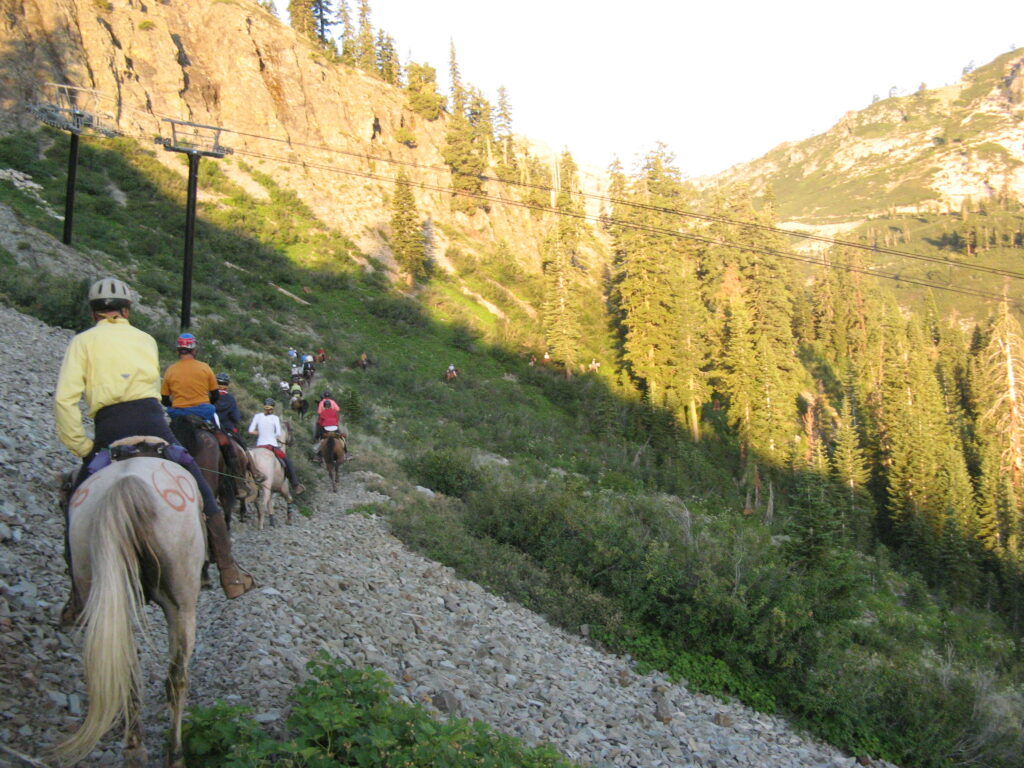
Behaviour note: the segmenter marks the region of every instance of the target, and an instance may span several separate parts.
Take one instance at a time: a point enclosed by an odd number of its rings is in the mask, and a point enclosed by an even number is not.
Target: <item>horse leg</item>
[[[200,582],[202,590],[207,590],[211,588],[212,583],[209,574],[210,559],[208,558],[204,560],[201,572]]]
[[[187,694],[189,675],[189,661],[194,647],[196,619],[194,607],[179,608],[168,602],[164,609],[169,632],[169,650],[170,660],[165,687],[170,716],[170,726],[168,736],[167,763],[168,768],[184,768],[185,764],[181,734],[181,727]]]
[[[263,531],[266,525],[273,525],[272,504],[272,494],[269,480],[262,485],[261,494],[257,507],[258,530]]]
[[[290,485],[287,478],[283,478],[280,488],[280,492],[286,502],[286,525],[293,525],[293,513],[295,508],[290,491]]]
[[[141,716],[141,703],[139,691],[133,688],[129,703],[125,713],[124,765],[128,768],[146,768],[148,761],[148,754],[144,740],[144,732]]]

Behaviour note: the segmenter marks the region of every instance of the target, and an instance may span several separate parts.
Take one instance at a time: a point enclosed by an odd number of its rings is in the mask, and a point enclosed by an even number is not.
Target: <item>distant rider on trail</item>
[[[248,428],[249,434],[256,435],[256,446],[271,450],[283,464],[289,482],[292,487],[292,492],[297,495],[301,495],[304,491],[304,487],[298,480],[292,464],[280,446],[279,441],[282,435],[282,429],[279,417],[273,412],[276,405],[274,398],[267,398],[264,402],[264,412],[255,414]]]
[[[317,419],[315,420],[313,433],[314,447],[318,444],[323,432],[321,422],[321,417],[325,409],[329,407],[338,413],[340,419],[340,406],[332,398],[332,394],[330,390],[324,390],[317,404]]]

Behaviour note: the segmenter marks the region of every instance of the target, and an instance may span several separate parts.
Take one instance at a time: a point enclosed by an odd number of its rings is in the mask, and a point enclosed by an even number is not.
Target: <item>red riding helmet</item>
[[[191,351],[195,351],[197,344],[197,339],[192,333],[183,333],[176,339],[176,347],[178,350]]]

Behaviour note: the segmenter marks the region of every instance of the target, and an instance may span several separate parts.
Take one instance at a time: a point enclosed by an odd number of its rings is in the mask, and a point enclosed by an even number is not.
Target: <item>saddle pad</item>
[[[111,443],[109,447],[116,447],[130,445],[138,445],[143,443],[154,444],[167,444],[166,440],[161,437],[140,435],[122,438]]]

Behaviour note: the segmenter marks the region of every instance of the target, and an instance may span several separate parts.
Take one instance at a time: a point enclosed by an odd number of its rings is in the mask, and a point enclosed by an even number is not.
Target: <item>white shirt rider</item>
[[[258,413],[254,415],[249,427],[249,433],[257,433],[256,446],[267,445],[275,447],[279,447],[278,439],[281,434],[281,423],[279,418],[276,414],[270,413]]]

